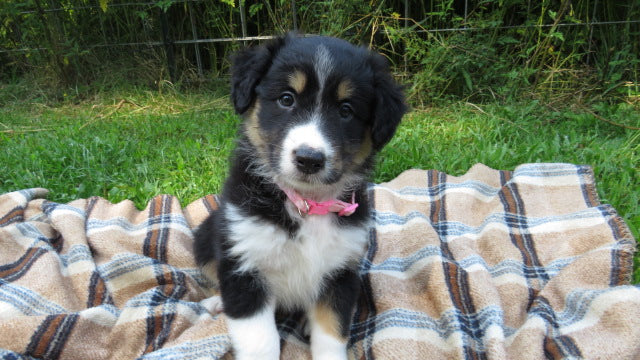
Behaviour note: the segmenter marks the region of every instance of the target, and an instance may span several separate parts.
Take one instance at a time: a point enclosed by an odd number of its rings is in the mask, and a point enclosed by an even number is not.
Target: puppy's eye
[[[352,116],[354,112],[353,109],[350,104],[346,103],[344,103],[340,105],[339,111],[339,115],[343,118],[348,118]]]
[[[278,103],[283,107],[290,107],[294,105],[295,101],[293,94],[287,92],[287,93],[282,94],[278,100]]]

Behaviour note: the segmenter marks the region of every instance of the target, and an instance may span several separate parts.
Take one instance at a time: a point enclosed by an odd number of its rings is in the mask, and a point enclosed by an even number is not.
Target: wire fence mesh
[[[91,67],[98,63],[115,62],[122,57],[160,62],[171,81],[175,81],[186,71],[192,71],[200,78],[226,70],[230,52],[247,43],[270,39],[287,30],[335,35],[373,47],[387,56],[406,76],[427,67],[431,73],[438,71],[438,57],[448,57],[457,63],[447,65],[458,77],[463,88],[474,92],[475,69],[488,66],[482,58],[490,58],[493,66],[500,54],[508,54],[511,61],[541,69],[572,68],[594,64],[604,77],[620,81],[613,72],[637,73],[637,61],[640,44],[640,0],[601,3],[597,0],[543,0],[535,3],[529,0],[497,1],[450,0],[386,0],[331,2],[304,0],[233,1],[187,0],[130,1],[106,0],[8,0],[0,4],[0,75],[7,70],[21,72],[47,65],[61,79],[76,73],[91,73]],[[625,61],[632,66],[624,71],[615,68]],[[467,53],[468,57],[462,60],[457,53]],[[529,82],[541,82],[539,74]]]

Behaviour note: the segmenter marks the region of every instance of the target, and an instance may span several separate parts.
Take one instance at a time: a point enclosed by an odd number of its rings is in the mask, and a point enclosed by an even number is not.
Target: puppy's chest
[[[368,236],[368,226],[348,227],[338,225],[333,216],[309,216],[301,221],[299,229],[295,234],[290,234],[278,226],[255,217],[240,218],[236,208],[226,214],[231,218],[229,239],[231,244],[230,255],[240,257],[240,271],[258,270],[269,286],[271,293],[281,306],[288,307],[306,306],[317,298],[323,286],[324,279],[334,271],[359,261],[363,255]]]

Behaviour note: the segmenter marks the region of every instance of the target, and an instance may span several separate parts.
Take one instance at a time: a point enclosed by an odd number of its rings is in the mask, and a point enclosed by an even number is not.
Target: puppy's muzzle
[[[322,151],[306,146],[301,146],[293,151],[294,163],[298,171],[308,175],[315,174],[324,169],[326,161],[326,156]]]

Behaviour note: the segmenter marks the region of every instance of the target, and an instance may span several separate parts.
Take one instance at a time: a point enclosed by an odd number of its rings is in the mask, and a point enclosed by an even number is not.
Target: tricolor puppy
[[[290,34],[264,45],[246,49],[233,58],[231,95],[235,109],[244,119],[232,159],[230,172],[221,195],[220,207],[197,230],[194,248],[196,259],[206,276],[217,276],[232,345],[237,359],[278,359],[280,340],[274,318],[275,310],[303,311],[307,314],[311,343],[311,352],[314,359],[344,359],[352,314],[360,288],[358,268],[368,240],[370,216],[366,182],[374,164],[374,156],[392,137],[406,109],[401,89],[392,79],[385,59],[380,55],[338,39],[326,37],[302,37]]]

